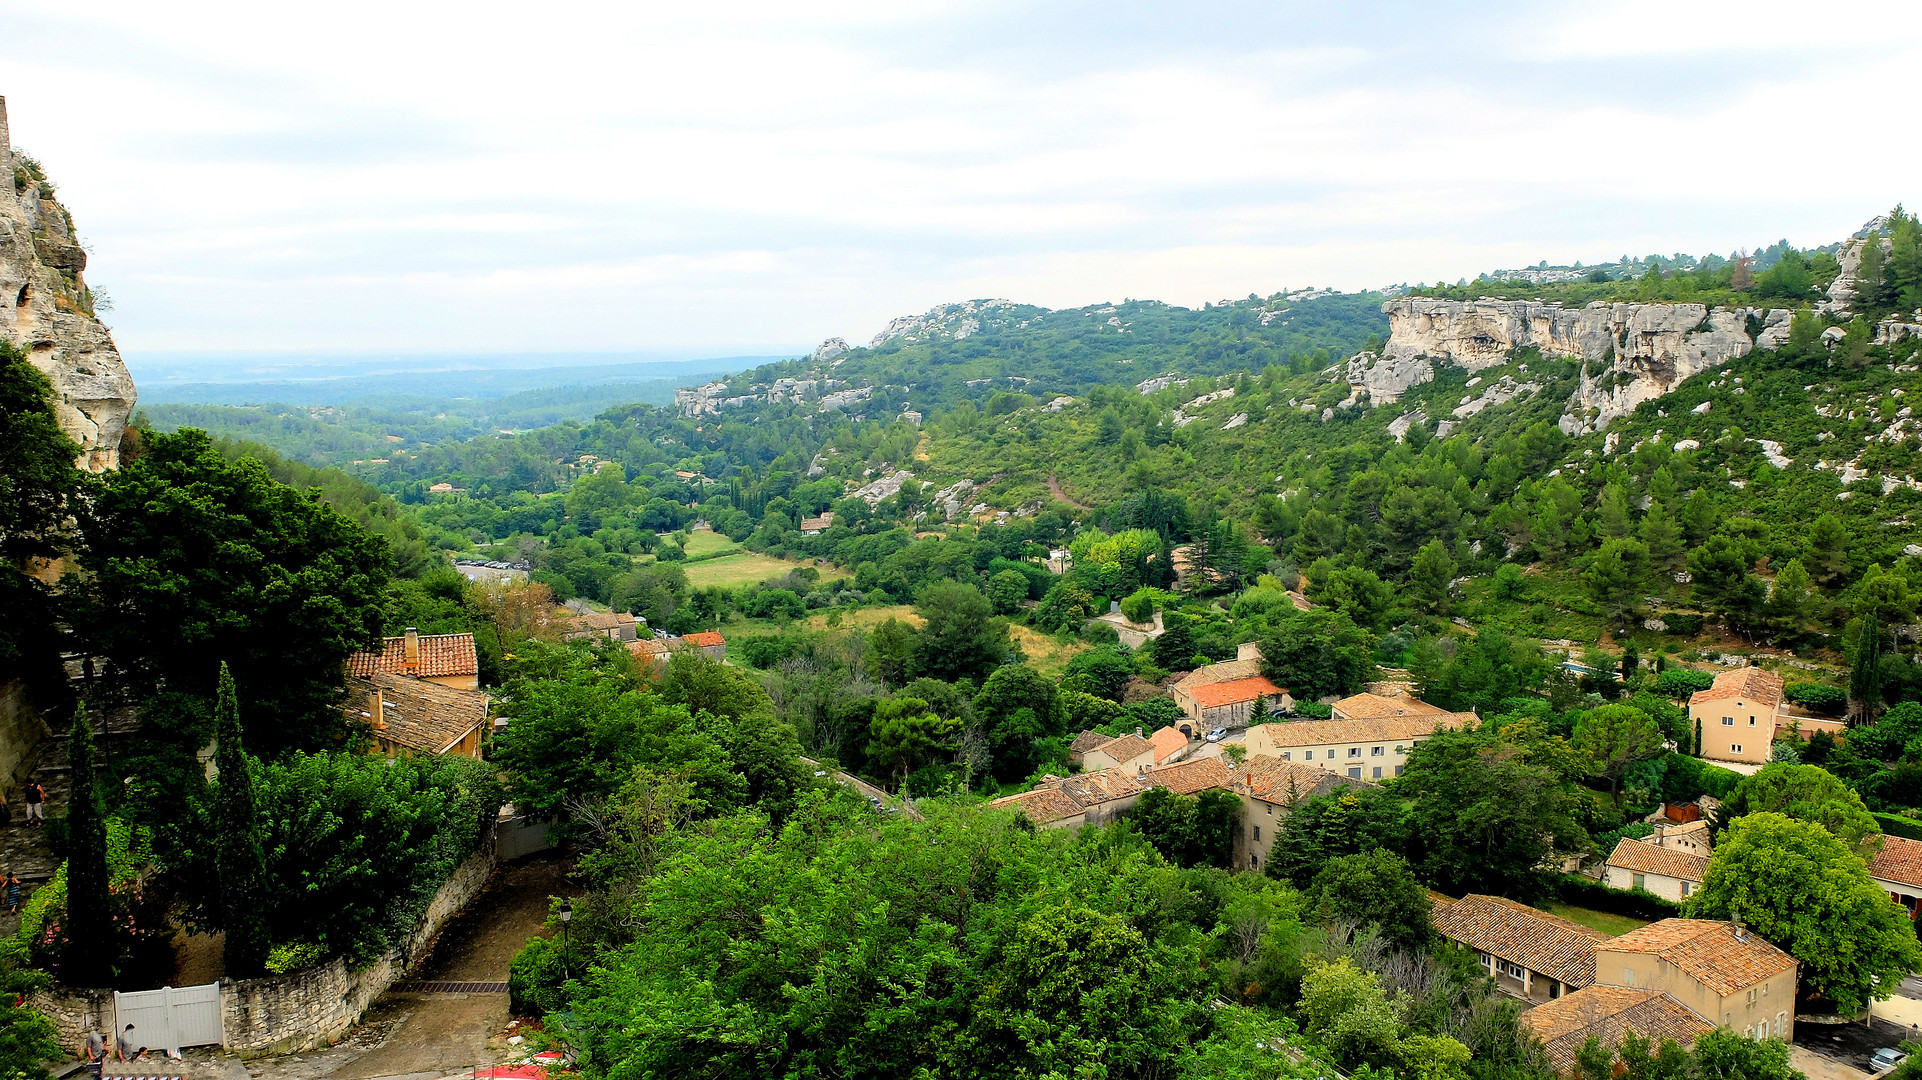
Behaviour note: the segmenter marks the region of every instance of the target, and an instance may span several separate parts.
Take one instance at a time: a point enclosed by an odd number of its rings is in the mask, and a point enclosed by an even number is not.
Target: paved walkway
[[[488,1043],[504,1033],[509,1017],[507,993],[416,993],[391,991],[376,1002],[361,1025],[341,1044],[327,1049],[246,1062],[247,1080],[373,1080],[378,1077],[430,1080],[506,1059],[509,1055]],[[550,852],[506,865],[469,909],[443,930],[430,957],[410,981],[505,983],[514,956],[529,939],[542,933],[551,895],[574,895],[562,858]]]

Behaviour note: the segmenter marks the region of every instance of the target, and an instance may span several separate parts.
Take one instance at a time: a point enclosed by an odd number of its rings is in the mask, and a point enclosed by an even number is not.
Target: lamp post
[[[564,955],[563,963],[564,977],[571,977],[571,953],[568,935],[568,927],[573,911],[570,900],[564,898],[558,913],[561,923],[563,933]]]

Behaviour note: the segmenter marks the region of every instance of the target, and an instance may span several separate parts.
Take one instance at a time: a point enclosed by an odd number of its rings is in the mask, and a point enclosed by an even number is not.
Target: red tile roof
[[[1067,794],[1051,787],[1043,787],[994,800],[988,806],[994,809],[1019,809],[1032,823],[1045,824],[1081,815],[1084,808]]]
[[[1143,784],[1166,788],[1178,794],[1191,794],[1211,788],[1231,788],[1237,777],[1220,758],[1212,757],[1155,767],[1141,777]]]
[[[1432,716],[1447,715],[1447,711],[1411,695],[1404,694],[1387,696],[1370,693],[1361,693],[1340,700],[1332,704],[1333,716],[1342,719],[1361,719],[1409,716]]]
[[[1337,790],[1373,786],[1366,781],[1349,778],[1313,765],[1284,760],[1271,755],[1252,755],[1237,773],[1238,788],[1253,797],[1290,806],[1303,799]]]
[[[1710,858],[1660,847],[1634,838],[1622,837],[1606,861],[1606,865],[1646,874],[1656,874],[1697,883],[1703,882]]]
[[[1155,747],[1150,741],[1137,735],[1129,734],[1111,740],[1084,752],[1084,760],[1087,754],[1096,753],[1103,755],[1117,766],[1133,764],[1146,755],[1152,763]]]
[[[685,635],[683,640],[693,646],[703,648],[727,645],[724,636],[716,631],[708,631]]]
[[[1740,932],[1730,923],[1720,921],[1671,918],[1638,929],[1599,946],[1604,950],[1656,955],[1721,996],[1726,997],[1797,966],[1795,959],[1752,932]]]
[[[1628,1031],[1651,1040],[1656,1046],[1668,1039],[1687,1049],[1698,1036],[1715,1027],[1671,996],[1656,990],[1597,985],[1584,988],[1523,1012],[1519,1020],[1543,1042],[1556,1073],[1570,1075],[1578,1052],[1591,1036],[1604,1046],[1617,1046]]]
[[[1696,692],[1690,696],[1689,705],[1728,698],[1746,698],[1763,707],[1775,707],[1783,701],[1784,677],[1757,667],[1746,667],[1721,672],[1715,678],[1711,688]]]
[[[1176,728],[1169,726],[1155,731],[1149,740],[1153,746],[1155,764],[1165,764],[1172,756],[1186,748],[1189,738]]]
[[[486,723],[490,698],[484,693],[447,686],[407,676],[378,672],[367,678],[348,679],[348,699],[343,707],[350,721],[372,725],[376,736],[427,754],[441,754]],[[377,691],[384,706],[377,712],[371,708],[371,697]]]
[[[1882,847],[1869,862],[1869,871],[1873,879],[1922,889],[1922,841],[1891,835],[1881,837]]]
[[[1202,708],[1208,708],[1252,702],[1256,697],[1278,697],[1285,692],[1264,676],[1258,676],[1205,684],[1190,687],[1189,691]]]
[[[1577,988],[1595,982],[1595,948],[1610,939],[1605,934],[1501,897],[1472,894],[1434,911],[1435,928],[1443,936]]]
[[[423,678],[469,675],[478,675],[478,665],[473,633],[419,636],[420,670],[416,673]],[[385,638],[381,652],[357,652],[348,657],[350,675],[364,678],[379,672],[402,674],[408,673],[405,655],[405,636]]]
[[[1261,660],[1250,659],[1227,661],[1206,665],[1185,676],[1175,683],[1174,687],[1192,692],[1196,687],[1218,683],[1250,678],[1261,675]]]

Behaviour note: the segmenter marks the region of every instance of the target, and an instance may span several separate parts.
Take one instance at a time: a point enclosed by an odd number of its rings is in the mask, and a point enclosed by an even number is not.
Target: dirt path
[[[1078,509],[1085,510],[1090,510],[1091,508],[1071,498],[1061,486],[1055,474],[1051,472],[1048,478],[1048,487],[1053,497]]]
[[[370,1011],[356,1037],[343,1046],[313,1053],[247,1063],[253,1080],[371,1080],[378,1077],[442,1077],[497,1059],[486,1043],[503,1030],[508,1019],[508,996],[505,992],[472,994],[389,992]],[[479,899],[442,931],[431,956],[413,976],[413,981],[506,982],[513,957],[527,940],[541,932],[550,896],[572,894],[561,860],[549,853],[504,866]]]

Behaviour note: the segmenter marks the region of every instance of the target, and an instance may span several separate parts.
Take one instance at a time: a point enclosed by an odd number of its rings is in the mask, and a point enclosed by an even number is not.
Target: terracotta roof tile
[[[1721,672],[1715,678],[1711,688],[1696,692],[1690,696],[1689,704],[1729,698],[1747,698],[1764,707],[1775,707],[1783,701],[1784,677],[1757,667],[1744,667]]]
[[[992,809],[1020,809],[1032,823],[1045,824],[1081,815],[1084,809],[1073,798],[1061,791],[1050,787],[1041,787],[1030,791],[997,799],[988,804]]]
[[[1592,1036],[1605,1046],[1618,1046],[1629,1031],[1659,1044],[1668,1039],[1687,1049],[1698,1036],[1715,1027],[1666,993],[1656,990],[1597,985],[1584,988],[1523,1012],[1519,1020],[1543,1042],[1555,1072],[1568,1076],[1582,1046]]]
[[[343,709],[351,720],[373,725],[376,736],[428,754],[441,754],[487,722],[489,697],[483,693],[443,685],[401,675],[378,672],[367,678],[348,679],[348,697]],[[371,707],[371,697],[377,690],[384,705],[377,715]]]
[[[1279,697],[1285,692],[1265,677],[1257,675],[1253,677],[1204,684],[1188,688],[1200,707],[1211,708],[1253,701],[1257,697]]]
[[[1176,728],[1169,726],[1155,731],[1149,740],[1153,747],[1155,764],[1164,764],[1174,755],[1187,747],[1189,738]]]
[[[1721,921],[1672,918],[1643,927],[1604,944],[1604,950],[1656,955],[1722,996],[1728,996],[1796,966],[1795,959],[1752,932],[1743,932],[1739,940],[1734,926]]]
[[[1393,741],[1427,736],[1442,728],[1474,725],[1477,718],[1473,713],[1439,713],[1342,720],[1310,720],[1279,722],[1259,726],[1269,744],[1278,749],[1331,744]]]
[[[1066,777],[1053,782],[1051,786],[1071,797],[1084,808],[1137,795],[1146,788],[1132,768],[1112,768]]]
[[[1191,691],[1196,687],[1223,682],[1245,679],[1261,675],[1261,660],[1245,660],[1225,661],[1204,666],[1189,674],[1174,684],[1175,688]]]
[[[683,640],[694,647],[703,648],[727,645],[723,635],[716,631],[694,633],[686,635]]]
[[[420,677],[428,678],[479,674],[473,634],[419,635]],[[348,657],[348,666],[350,675],[364,678],[379,672],[407,674],[405,651],[406,640],[403,636],[385,638],[380,652],[357,652]]]
[[[1112,740],[1115,737],[1092,731],[1083,731],[1070,744],[1069,749],[1071,753],[1079,754],[1098,747]]]
[[[1882,847],[1869,862],[1871,878],[1912,887],[1922,887],[1922,841],[1891,835],[1883,835]]]
[[[1337,790],[1374,786],[1366,781],[1352,779],[1312,765],[1282,760],[1274,755],[1252,755],[1238,772],[1238,788],[1251,796],[1290,806],[1303,799]]]
[[[1612,867],[1618,866],[1634,872],[1656,874],[1697,883],[1703,882],[1710,858],[1659,847],[1651,843],[1623,836],[1605,863]]]
[[[1361,693],[1339,700],[1332,705],[1334,716],[1343,719],[1362,719],[1407,716],[1429,716],[1446,715],[1447,711],[1410,695],[1383,696],[1370,693]]]
[[[1152,763],[1155,750],[1154,745],[1149,740],[1133,734],[1129,734],[1108,741],[1090,751],[1084,752],[1084,760],[1087,753],[1098,753],[1108,758],[1117,766],[1130,764],[1147,755]]]
[[[1235,785],[1236,777],[1221,758],[1210,757],[1152,768],[1140,778],[1145,785],[1163,787],[1178,794],[1191,794],[1211,788],[1229,788]]]
[[[1436,928],[1443,936],[1578,988],[1595,982],[1594,952],[1598,943],[1610,940],[1605,934],[1503,898],[1472,893],[1434,914]]]

